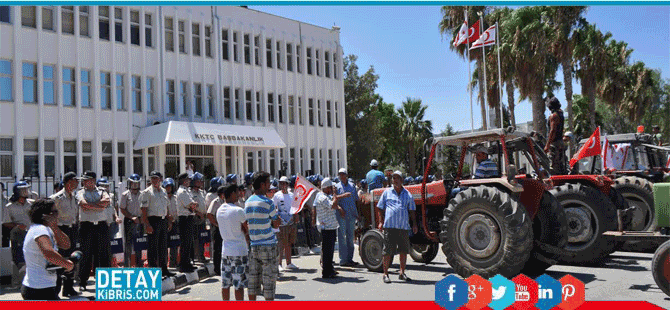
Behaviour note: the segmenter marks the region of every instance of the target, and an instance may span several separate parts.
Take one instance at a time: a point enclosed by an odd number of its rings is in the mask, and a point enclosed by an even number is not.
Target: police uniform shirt
[[[120,200],[119,207],[129,212],[132,216],[136,217],[140,217],[142,213],[141,212],[141,206],[140,197],[141,193],[138,189],[137,194],[133,194],[130,190],[127,190],[121,194]]]
[[[178,219],[177,210],[177,200],[175,195],[168,195],[169,204],[168,205],[168,209],[169,213],[173,218],[173,220],[177,220]]]
[[[63,225],[68,226],[76,224],[78,217],[78,213],[79,209],[77,203],[74,190],[70,195],[63,188],[62,190],[52,195],[50,198],[54,200],[56,207],[59,211],[58,216],[58,225],[61,226]]]
[[[218,197],[216,197],[210,204],[208,207],[207,214],[212,214],[216,216],[218,211],[219,207],[225,203],[226,202]]]
[[[177,207],[177,216],[189,216],[195,214],[189,210],[189,205],[194,201],[189,190],[185,186],[180,186],[176,193]]]
[[[111,224],[115,222],[116,209],[114,205],[114,195],[113,193],[109,193],[107,192],[110,198],[110,207],[106,209],[106,219],[105,219],[108,224]]]
[[[205,203],[205,191],[200,189],[196,190],[193,187],[191,191],[190,191],[194,201],[197,203],[197,208],[200,212],[204,213],[207,211],[207,207],[208,207]]]
[[[205,198],[205,206],[207,210],[207,213],[209,213],[211,202],[218,198],[218,194],[216,193],[208,192]],[[216,211],[212,214],[216,215]]]
[[[112,208],[111,203],[103,210],[87,210],[81,207],[80,206],[79,219],[80,222],[90,222],[95,223],[105,221],[107,221],[110,213],[108,209]],[[76,199],[78,204],[83,201],[86,200],[85,197],[97,194],[100,198],[94,201],[86,201],[90,204],[98,203],[105,198],[109,199],[109,195],[103,190],[97,188],[92,191],[87,191],[86,189],[82,189],[77,192]]]
[[[12,223],[19,224],[23,225],[27,227],[30,226],[31,222],[28,212],[30,210],[30,206],[35,202],[31,199],[27,199],[25,204],[20,204],[18,201],[7,204],[4,209],[4,216],[3,214],[4,223]]]
[[[167,217],[168,212],[168,207],[170,202],[166,191],[161,187],[155,189],[152,185],[141,192],[140,199],[142,208],[147,208],[147,216]]]

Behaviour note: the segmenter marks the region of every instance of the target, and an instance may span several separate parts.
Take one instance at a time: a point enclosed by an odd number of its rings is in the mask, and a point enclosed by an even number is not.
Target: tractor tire
[[[614,239],[603,235],[605,231],[617,230],[617,217],[616,208],[610,199],[597,189],[579,184],[565,184],[550,190],[564,209],[566,214],[568,229],[568,241],[563,249],[568,253],[556,257],[560,262],[572,264],[597,263],[616,250],[616,243]]]
[[[464,278],[477,274],[485,278],[489,278],[497,274],[510,278],[519,274],[531,255],[533,244],[533,233],[531,219],[525,208],[516,198],[497,188],[484,186],[478,186],[466,189],[457,194],[449,203],[440,222],[441,228],[440,239],[443,244],[442,248],[448,263],[455,272]]]
[[[655,208],[652,187],[652,183],[645,179],[632,176],[626,176],[615,179],[613,187],[626,199],[629,205],[636,208],[633,213],[632,222],[630,226],[631,230],[638,231],[653,231],[657,230],[655,222]]]
[[[361,245],[359,251],[360,256],[363,263],[368,270],[376,272],[380,272],[383,271],[383,257],[382,253],[384,241],[383,233],[377,229],[369,229],[364,235],[361,240]],[[391,262],[392,264],[393,256],[392,258]]]
[[[542,199],[540,203],[540,208],[533,221],[533,233],[535,241],[561,248],[566,245],[568,238],[568,233],[567,218],[563,208],[555,197],[550,192],[544,192]],[[555,254],[546,253],[536,247],[532,251],[530,258],[524,267],[522,273],[532,278],[539,276],[545,272],[553,264],[546,259],[552,259]]]
[[[652,261],[651,267],[652,273],[654,280],[658,286],[666,295],[670,296],[670,241],[665,241],[655,252]]]
[[[434,260],[438,253],[439,249],[439,243],[432,243],[430,244],[424,244],[418,245],[412,244],[410,249],[410,253],[409,253],[411,257],[415,262],[427,264]]]

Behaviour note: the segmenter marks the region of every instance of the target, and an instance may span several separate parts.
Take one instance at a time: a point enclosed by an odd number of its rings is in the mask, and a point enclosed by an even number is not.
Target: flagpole
[[[484,106],[483,108],[486,113],[483,116],[483,124],[482,128],[488,128],[488,121],[487,123],[488,115],[488,107],[486,104],[487,86],[486,63],[485,44],[482,44],[482,53],[483,69],[484,81],[484,85],[480,85],[480,89],[482,86],[484,90],[482,93],[482,103]],[[480,20],[480,36],[484,27],[483,20],[483,12],[479,12]]]
[[[468,67],[468,84],[467,84],[470,96],[470,101],[471,123],[471,131],[474,132],[474,114],[473,109],[471,80],[472,78],[471,72],[470,57],[469,48],[470,50],[470,35],[469,31],[470,27],[468,20],[468,15],[467,10],[464,10],[465,14],[465,19],[468,30],[466,41],[466,46],[467,60],[466,60]]]
[[[500,123],[500,128],[504,127],[503,98],[502,94],[503,92],[503,88],[501,76],[501,63],[500,52],[501,44],[499,36],[500,30],[498,23],[497,21],[496,23],[496,40],[497,48],[496,46],[498,57],[498,64],[499,86],[499,100],[501,116]],[[514,126],[514,124],[511,125]]]

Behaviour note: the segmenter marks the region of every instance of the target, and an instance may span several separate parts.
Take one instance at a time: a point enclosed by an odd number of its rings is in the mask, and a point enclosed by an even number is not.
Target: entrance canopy
[[[223,124],[199,123],[172,121],[142,128],[134,144],[134,149],[137,150],[157,146],[163,144],[180,144],[211,145],[232,146],[243,147],[247,151],[261,150],[281,148],[287,147],[274,128],[266,127],[231,125]]]

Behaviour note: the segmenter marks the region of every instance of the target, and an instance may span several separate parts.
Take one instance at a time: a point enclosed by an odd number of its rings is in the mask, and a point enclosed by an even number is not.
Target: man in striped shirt
[[[378,229],[382,231],[384,235],[383,254],[383,281],[386,283],[391,283],[388,273],[388,270],[392,256],[398,253],[400,260],[400,271],[399,280],[407,282],[412,280],[405,275],[405,271],[407,255],[410,249],[409,233],[410,227],[409,219],[411,218],[412,222],[412,230],[414,234],[418,233],[418,228],[415,213],[416,208],[413,197],[403,186],[403,177],[401,171],[395,171],[392,176],[393,187],[385,190],[382,194],[375,210],[378,218]]]
[[[478,164],[477,168],[475,171],[474,178],[479,179],[497,177],[498,175],[498,169],[496,163],[495,163],[489,159],[489,155],[488,148],[483,145],[479,145],[474,147],[475,156]]]
[[[349,197],[352,194],[348,193],[339,196],[335,195],[335,189],[330,178],[325,178],[321,183],[322,192],[318,192],[314,204],[315,209],[312,215],[312,225],[317,227],[317,223],[322,236],[322,278],[335,278],[338,273],[334,270],[333,263],[334,249],[336,237],[336,233],[339,226],[335,211],[339,212],[340,216],[344,217],[346,213],[343,208],[338,205],[338,199]]]
[[[248,222],[250,242],[251,247],[249,257],[249,279],[248,294],[249,300],[256,300],[256,295],[261,294],[261,282],[263,286],[262,294],[266,300],[274,300],[276,283],[278,275],[278,254],[277,239],[272,229],[280,226],[281,220],[273,203],[266,195],[270,185],[270,175],[266,172],[262,171],[255,174],[253,180],[254,194],[247,199],[245,203],[245,215]]]

